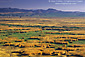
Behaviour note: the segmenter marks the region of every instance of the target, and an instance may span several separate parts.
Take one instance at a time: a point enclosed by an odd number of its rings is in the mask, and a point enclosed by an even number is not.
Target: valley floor
[[[28,18],[24,17],[20,18],[16,17],[8,18],[1,18],[0,16],[0,57],[57,57],[55,56],[60,57],[85,57],[85,18]]]

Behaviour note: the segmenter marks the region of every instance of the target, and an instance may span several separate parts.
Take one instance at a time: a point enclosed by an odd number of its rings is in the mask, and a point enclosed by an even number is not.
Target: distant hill
[[[54,9],[50,9],[44,10],[43,9],[31,10],[22,9],[14,8],[0,8],[0,16],[12,16],[25,17],[85,17],[85,12],[68,12]]]

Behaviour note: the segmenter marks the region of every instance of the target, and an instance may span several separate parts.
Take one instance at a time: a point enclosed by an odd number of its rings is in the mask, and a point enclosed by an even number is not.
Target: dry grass
[[[58,56],[58,57],[63,56],[61,57],[72,56],[80,56],[84,57],[85,51],[84,53],[85,49],[85,41],[84,43],[85,39],[85,18],[24,18],[26,17],[22,18],[17,18],[17,17],[15,18],[0,18],[1,22],[0,20],[0,38],[1,36],[0,43],[1,45],[0,46],[5,48],[0,48],[0,56],[6,56],[10,57],[13,56],[11,57],[24,56],[22,57],[26,56],[37,57],[35,56],[45,57],[45,56],[49,57],[53,57]],[[84,44],[77,44],[80,43],[79,41],[83,41],[82,43]],[[76,43],[77,41],[78,43]],[[20,37],[21,36],[23,37]],[[74,43],[76,44],[73,44]],[[3,49],[5,50],[2,50]]]

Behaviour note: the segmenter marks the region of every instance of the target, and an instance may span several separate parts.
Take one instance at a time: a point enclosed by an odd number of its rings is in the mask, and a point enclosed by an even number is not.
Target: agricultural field
[[[64,18],[32,18],[24,17],[20,18],[16,17],[0,17],[0,57],[85,57],[85,18],[83,17],[78,17],[80,18],[74,17],[75,18],[70,17]]]

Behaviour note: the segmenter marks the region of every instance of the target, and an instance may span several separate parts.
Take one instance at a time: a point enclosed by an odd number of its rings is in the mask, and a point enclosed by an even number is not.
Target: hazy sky
[[[85,13],[85,0],[69,0],[69,1],[73,2],[71,1],[80,1],[75,3],[78,3],[76,4],[62,4],[62,2],[61,3],[60,5],[57,1],[60,1],[58,0],[51,0],[51,3],[50,1],[49,3],[50,0],[0,0],[0,8],[5,8],[10,7],[15,8],[28,9],[45,9],[52,8],[60,10],[69,11],[82,11],[83,12],[84,11]],[[59,0],[62,1],[67,1],[67,0]],[[54,2],[55,1],[57,2]],[[82,1],[84,2],[81,2]]]

